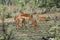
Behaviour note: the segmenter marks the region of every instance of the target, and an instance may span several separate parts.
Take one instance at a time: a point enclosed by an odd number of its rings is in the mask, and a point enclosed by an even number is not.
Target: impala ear
[[[23,13],[22,9],[21,11],[20,9],[19,13]]]

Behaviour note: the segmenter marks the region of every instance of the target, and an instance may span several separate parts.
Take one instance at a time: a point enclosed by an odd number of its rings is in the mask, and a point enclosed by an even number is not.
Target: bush
[[[60,28],[60,27],[56,26],[52,27],[51,27],[49,31],[49,33],[55,37],[57,37],[58,34],[59,36],[59,31],[58,31]]]

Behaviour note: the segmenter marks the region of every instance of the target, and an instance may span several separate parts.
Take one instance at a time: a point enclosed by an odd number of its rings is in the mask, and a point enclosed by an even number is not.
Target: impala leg
[[[16,31],[18,31],[19,27],[19,22],[17,20],[16,25]]]
[[[16,27],[16,31],[18,31],[18,24],[16,23],[17,24]]]
[[[35,24],[32,28],[33,32],[34,31],[38,28],[37,27]]]
[[[22,28],[24,31],[24,23],[22,23]]]
[[[23,19],[22,23],[22,27],[24,31],[25,29],[25,19]]]

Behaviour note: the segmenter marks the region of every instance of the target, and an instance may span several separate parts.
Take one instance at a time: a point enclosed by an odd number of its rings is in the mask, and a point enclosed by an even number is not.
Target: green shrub
[[[6,16],[6,18],[12,18],[11,13],[7,13]]]
[[[59,12],[60,12],[60,8],[57,8],[56,11]]]
[[[57,37],[58,34],[59,36],[59,31],[58,31],[60,28],[60,27],[56,26],[52,27],[51,27],[49,31],[49,33],[55,37]]]

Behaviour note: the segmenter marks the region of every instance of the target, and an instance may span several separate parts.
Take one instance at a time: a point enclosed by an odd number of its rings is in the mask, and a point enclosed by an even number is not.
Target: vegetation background
[[[55,40],[60,40],[60,14],[59,16],[60,10],[60,0],[0,0],[0,40],[43,40],[41,39],[43,36],[46,37],[52,35],[55,37]],[[53,14],[49,16],[54,17],[52,16],[56,17],[57,15],[58,18],[54,20],[46,21],[44,21],[38,22],[37,26],[38,24],[38,27],[37,31],[32,31],[30,28],[31,24],[30,26],[28,23],[24,26],[28,25],[26,26],[29,28],[24,30],[20,29],[19,32],[16,32],[16,25],[13,19],[14,19],[15,15],[17,15],[20,9],[22,11],[25,13],[34,14],[32,13],[43,14]],[[40,31],[41,31],[41,32],[40,33]]]

